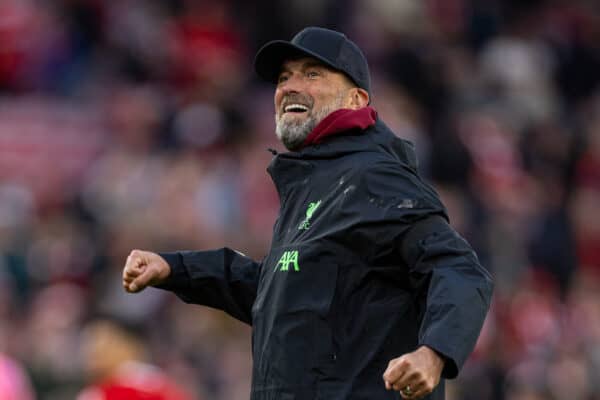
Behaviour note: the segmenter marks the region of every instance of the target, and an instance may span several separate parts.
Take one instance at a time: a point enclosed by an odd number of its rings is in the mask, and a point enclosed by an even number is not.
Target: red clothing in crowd
[[[118,370],[118,373],[107,379],[91,386],[83,390],[76,399],[78,400],[193,400],[194,398],[181,388],[166,375],[157,368],[149,365],[137,363],[129,363]]]

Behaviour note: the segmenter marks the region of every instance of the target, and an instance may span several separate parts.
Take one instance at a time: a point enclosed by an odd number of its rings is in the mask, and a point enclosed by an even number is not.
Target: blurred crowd
[[[289,39],[304,26],[315,25],[340,29],[361,46],[371,63],[374,107],[395,133],[416,143],[422,172],[437,188],[450,212],[452,223],[473,245],[496,281],[495,298],[478,345],[458,379],[448,384],[448,400],[599,400],[600,391],[600,2],[593,0],[255,0],[1,0],[0,5],[0,398],[9,400],[134,399],[135,384],[172,394],[154,399],[247,400],[251,373],[250,328],[214,310],[184,304],[168,293],[151,289],[132,296],[121,288],[121,270],[128,252],[135,248],[156,250],[200,249],[230,246],[260,260],[266,253],[278,207],[278,198],[265,169],[272,156],[266,149],[281,148],[274,135],[273,87],[258,81],[251,66],[256,48],[271,39]],[[108,397],[109,391],[125,390],[123,397]]]

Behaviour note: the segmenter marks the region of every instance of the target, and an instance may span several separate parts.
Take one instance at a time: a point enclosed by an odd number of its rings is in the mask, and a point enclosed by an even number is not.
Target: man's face
[[[333,70],[313,58],[307,57],[284,62],[279,77],[274,99],[275,109],[276,132],[278,137],[289,150],[298,149],[315,126],[326,116],[337,109],[348,107],[350,103],[350,89],[354,86],[344,74]]]

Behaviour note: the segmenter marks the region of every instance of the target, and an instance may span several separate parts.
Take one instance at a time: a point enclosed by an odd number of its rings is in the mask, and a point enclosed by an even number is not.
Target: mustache
[[[302,104],[312,110],[314,103],[314,99],[310,96],[305,94],[295,93],[290,93],[283,98],[282,103],[280,108],[280,112],[283,112],[286,106],[292,104]]]

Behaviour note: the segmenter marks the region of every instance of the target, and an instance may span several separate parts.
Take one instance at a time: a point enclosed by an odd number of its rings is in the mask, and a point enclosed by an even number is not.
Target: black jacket
[[[385,390],[382,375],[389,361],[422,345],[427,345],[446,357],[443,378],[454,378],[474,346],[490,303],[493,283],[471,248],[447,223],[445,210],[434,190],[418,176],[413,148],[409,142],[396,138],[380,120],[364,132],[332,137],[323,144],[308,147],[300,151],[276,155],[268,169],[280,195],[281,207],[274,229],[271,250],[260,264],[231,249],[162,254],[173,269],[168,281],[160,287],[173,291],[185,301],[215,307],[252,326],[253,365],[252,400],[359,400],[399,399],[398,393]],[[444,399],[443,379],[429,399]]]

